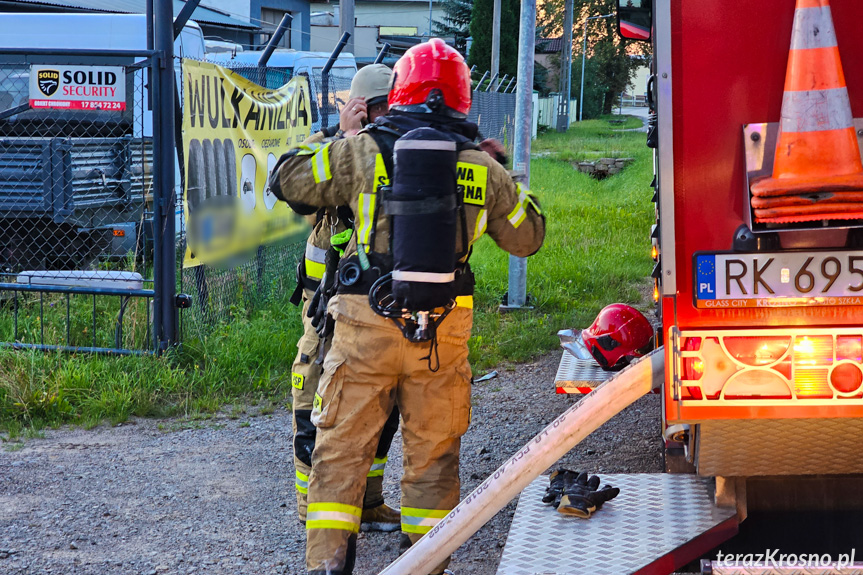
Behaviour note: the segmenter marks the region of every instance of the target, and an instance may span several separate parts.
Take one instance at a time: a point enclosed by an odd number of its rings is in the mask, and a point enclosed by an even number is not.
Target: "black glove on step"
[[[568,480],[574,479],[577,473],[567,469],[560,468],[552,472],[550,476],[550,483],[542,500],[543,503],[551,505],[556,508],[560,503],[564,488],[564,484]]]
[[[564,493],[557,508],[560,513],[567,515],[572,515],[586,519],[590,517],[592,513],[601,508],[603,504],[617,496],[620,490],[607,485],[599,489],[600,481],[598,476],[590,476],[586,473],[580,473],[575,478],[565,482],[564,487]]]

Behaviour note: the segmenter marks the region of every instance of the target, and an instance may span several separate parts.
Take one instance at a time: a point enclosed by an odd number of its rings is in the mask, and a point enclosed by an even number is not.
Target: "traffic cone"
[[[828,0],[797,0],[772,176],[756,179],[751,186],[756,222],[806,221],[826,219],[854,219],[863,217],[863,203],[858,195],[844,197],[844,193],[863,192],[863,167]],[[795,213],[791,210],[775,208],[804,205],[808,207]],[[830,203],[820,210],[818,206],[828,198]]]

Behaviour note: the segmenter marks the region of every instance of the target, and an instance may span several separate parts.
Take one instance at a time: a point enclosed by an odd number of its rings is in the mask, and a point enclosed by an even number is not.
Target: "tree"
[[[468,61],[469,66],[476,65],[480,73],[490,70],[491,66],[491,54],[493,11],[493,0],[474,0],[470,28],[472,43]],[[515,75],[517,71],[518,43],[520,15],[520,0],[501,0],[499,74]]]
[[[435,34],[441,37],[453,37],[455,41],[455,48],[463,54],[466,54],[467,48],[467,39],[470,35],[470,25],[473,6],[473,0],[442,0],[441,7],[444,13],[443,19],[434,21],[433,29]]]
[[[565,0],[542,0],[542,2],[537,4],[537,18],[536,27],[539,36],[546,38],[559,37],[562,33],[564,16]],[[577,5],[579,0],[576,0]]]
[[[649,44],[624,39],[618,34],[616,18],[612,17],[587,21],[586,18],[616,13],[616,0],[574,0],[574,10],[572,82],[572,96],[578,99],[580,91],[582,43],[586,23],[587,29],[587,62],[585,68],[584,101],[583,118],[589,118],[611,113],[621,93],[625,91],[635,75],[637,68],[643,65],[644,59],[638,55],[650,55]],[[538,28],[542,28],[546,35],[562,33],[563,12],[564,0],[544,0],[542,7],[538,12]]]

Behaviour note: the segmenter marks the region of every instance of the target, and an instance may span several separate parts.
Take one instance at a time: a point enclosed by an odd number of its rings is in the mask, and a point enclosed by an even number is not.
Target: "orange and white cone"
[[[863,217],[863,203],[859,203],[859,195],[844,197],[845,192],[863,192],[863,167],[828,0],[797,0],[772,177],[759,178],[751,186],[756,222],[806,221],[826,219],[849,219]],[[797,198],[805,198],[806,209],[794,214],[772,209],[800,203],[788,201]],[[816,207],[827,198],[832,199],[822,212]]]

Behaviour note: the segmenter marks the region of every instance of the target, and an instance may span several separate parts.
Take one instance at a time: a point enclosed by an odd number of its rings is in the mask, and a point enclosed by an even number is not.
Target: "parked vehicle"
[[[312,106],[312,132],[320,130],[324,125],[332,126],[338,123],[338,112],[347,101],[351,81],[357,70],[356,62],[353,54],[341,53],[332,66],[325,87],[322,72],[331,55],[323,52],[308,52],[285,49],[277,49],[272,54],[265,69],[257,66],[262,52],[251,51],[207,53],[207,60],[235,71],[244,77],[268,88],[277,88],[296,75],[304,76],[308,79]]]
[[[145,15],[69,14],[4,14],[0,21],[0,222],[0,270],[17,271],[23,268],[52,269],[80,268],[100,257],[122,257],[137,246],[147,210],[151,209],[152,119],[146,68],[135,64],[140,58],[113,56],[110,51],[147,49]],[[32,65],[121,66],[126,70],[124,110],[78,110],[49,108],[29,109]],[[189,21],[175,42],[175,55],[204,59],[204,43],[199,25]],[[105,56],[35,55],[3,55],[3,49],[105,50]]]

